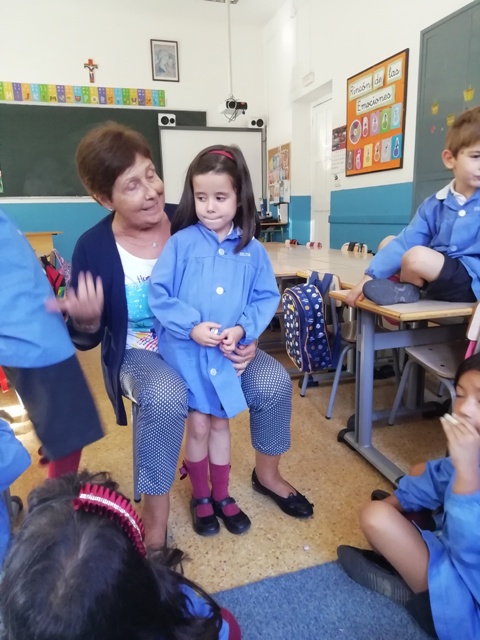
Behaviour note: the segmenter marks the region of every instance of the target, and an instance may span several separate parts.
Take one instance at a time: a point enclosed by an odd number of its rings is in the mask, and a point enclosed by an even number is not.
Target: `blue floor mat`
[[[425,640],[429,638],[416,624],[404,609],[382,596],[362,588],[348,577],[336,562],[326,564],[265,580],[215,594],[215,599],[223,606],[231,610],[238,620],[242,630],[242,640]]]

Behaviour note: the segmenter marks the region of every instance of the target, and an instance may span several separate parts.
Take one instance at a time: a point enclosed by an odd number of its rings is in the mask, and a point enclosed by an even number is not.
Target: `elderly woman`
[[[118,424],[127,424],[123,398],[128,397],[138,404],[137,456],[139,468],[139,491],[144,494],[143,519],[146,531],[146,545],[153,548],[164,545],[169,511],[169,491],[174,479],[188,409],[186,385],[183,380],[158,354],[153,315],[147,304],[147,286],[152,269],[170,235],[170,221],[164,210],[164,186],[156,173],[148,143],[142,135],[122,125],[107,123],[90,131],[80,142],[76,157],[80,178],[91,196],[111,213],[80,237],[74,251],[71,287],[60,308],[68,314],[71,337],[78,348],[84,350],[102,344],[102,364],[106,388],[115,411]],[[256,452],[256,462],[252,477],[254,489],[272,498],[284,512],[295,517],[307,517],[313,514],[313,506],[282,477],[279,471],[280,456],[290,446],[291,382],[284,368],[254,344],[244,347],[240,346],[229,356],[242,379],[242,386],[250,412],[251,439]]]

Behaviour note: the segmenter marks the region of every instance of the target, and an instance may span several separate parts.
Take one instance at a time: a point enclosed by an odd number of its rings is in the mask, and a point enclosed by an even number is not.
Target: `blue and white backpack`
[[[317,272],[312,272],[308,283],[298,285],[285,289],[282,296],[284,312],[285,342],[288,355],[300,371],[308,373],[337,367],[341,346],[341,328],[339,322],[335,336],[328,335],[326,328],[325,313],[326,308],[325,298],[330,288],[332,280],[332,274],[325,274],[321,280]]]

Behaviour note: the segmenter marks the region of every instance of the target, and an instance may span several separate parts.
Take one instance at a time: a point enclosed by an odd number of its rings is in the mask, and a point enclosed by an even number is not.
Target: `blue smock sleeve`
[[[429,209],[424,201],[419,208],[407,227],[395,238],[376,254],[365,271],[365,274],[375,278],[388,278],[400,270],[402,257],[406,251],[414,246],[429,246],[433,236],[430,218],[428,214]]]
[[[199,617],[207,618],[211,616],[212,611],[210,605],[198,594],[190,587],[183,584],[182,589],[187,597],[187,605],[191,613]],[[222,622],[218,638],[218,640],[228,640],[230,634],[229,631],[229,625],[227,621],[222,618]]]
[[[179,259],[176,249],[177,244],[173,235],[167,242],[153,269],[149,283],[148,303],[152,312],[162,326],[178,338],[188,340],[193,327],[201,321],[200,312],[188,304],[175,297],[182,279],[184,272],[183,262]]]
[[[433,510],[443,505],[445,498],[445,494],[452,477],[454,470],[450,458],[443,458],[441,459],[427,462],[425,472],[420,476],[405,476],[400,480],[398,489],[394,493],[401,505],[404,511],[418,511],[424,508]]]
[[[277,309],[280,299],[278,287],[269,258],[265,256],[266,258],[258,272],[249,297],[249,302],[245,308],[237,323],[243,327],[245,335],[240,342],[242,344],[248,344],[259,337],[270,323]]]
[[[456,494],[449,491],[445,504],[445,520],[448,531],[448,543],[450,557],[476,601],[480,604],[480,572],[477,567],[480,555],[480,537],[478,533],[478,527],[480,523],[480,491],[472,494]]]

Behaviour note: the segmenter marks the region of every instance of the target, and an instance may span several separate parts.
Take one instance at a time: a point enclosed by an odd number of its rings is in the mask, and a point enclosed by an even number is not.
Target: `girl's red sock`
[[[198,499],[208,497],[210,496],[210,489],[208,481],[208,457],[206,457],[202,460],[196,463],[185,459],[185,466],[191,482],[193,497]],[[205,517],[213,514],[213,509],[211,504],[204,505],[199,505],[196,512],[199,517]]]
[[[77,473],[79,468],[82,448],[55,461],[50,461],[48,465],[48,478],[56,478],[69,473]]]
[[[229,496],[228,489],[230,469],[230,464],[222,465],[217,465],[210,462],[210,476],[212,487],[212,497],[214,501],[218,502],[228,497]],[[239,513],[239,508],[234,504],[229,504],[222,508],[223,513],[227,516],[232,516]]]

